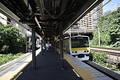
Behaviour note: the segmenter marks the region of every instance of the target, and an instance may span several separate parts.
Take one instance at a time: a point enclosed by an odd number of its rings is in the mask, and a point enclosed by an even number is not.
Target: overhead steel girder
[[[31,31],[30,27],[28,25],[24,24],[23,24],[19,22],[20,18],[17,16],[11,11],[1,3],[0,4],[0,13],[4,14],[4,15],[13,20],[20,25],[28,30],[29,29]],[[41,37],[36,33],[34,34],[38,37]]]
[[[38,20],[36,16],[35,17],[35,21],[40,29],[42,28],[41,25],[40,25]]]
[[[67,5],[68,0],[62,0],[61,5],[60,12],[63,13],[61,12],[65,11],[66,3]]]
[[[63,28],[64,32],[72,26],[70,25],[72,25],[80,19],[89,12],[100,3],[104,0],[21,0],[21,3],[26,4],[26,5],[28,8],[24,9],[23,8],[21,4],[20,4],[15,0],[13,1],[16,3],[18,3],[18,5],[16,5],[17,8],[13,7],[15,5],[12,1],[6,0],[3,1],[5,1],[9,3],[10,4],[7,4],[3,2],[2,4],[10,10],[15,9],[13,12],[14,15],[11,16],[13,16],[17,15],[15,16],[19,17],[18,19],[16,18],[14,19],[17,19],[16,22],[23,19],[28,20],[35,20],[34,16],[38,17],[37,18],[37,19],[34,26],[34,22],[31,23],[27,22],[25,23],[32,26],[38,27],[37,24],[41,24],[39,25],[43,28],[46,27],[50,28],[49,27],[51,26],[53,28],[55,29],[53,30],[57,32],[53,32],[53,34],[55,33],[55,35],[59,35],[59,29],[58,24],[61,22],[63,22]],[[17,10],[19,12],[17,13],[14,11],[19,7],[21,8]],[[21,9],[26,10],[25,12],[24,11],[21,11]],[[30,13],[28,12],[26,12],[29,9]],[[19,14],[23,15],[21,16],[17,14]],[[46,35],[50,35],[48,34],[43,34]],[[59,11],[56,13],[54,12]],[[56,10],[57,8],[59,10]],[[53,1],[54,3],[51,2]],[[53,36],[48,36],[51,37]],[[55,7],[56,9],[54,9]],[[51,23],[52,25],[50,25]],[[44,28],[46,29],[48,28]],[[1,1],[2,2],[3,0]],[[53,18],[54,17],[56,18]]]
[[[88,0],[84,6],[83,5],[82,9],[79,10],[77,14],[73,17],[71,21],[69,21],[69,22],[66,26],[63,32],[64,33],[66,31],[75,23],[88,13],[90,11],[103,1],[104,0]]]
[[[44,17],[44,4],[43,0],[34,0],[38,3],[35,4],[37,4],[39,9],[38,10],[40,11],[41,15],[41,17]]]
[[[35,21],[33,20],[20,20],[18,21],[24,24],[30,25],[33,26],[31,25],[36,25]]]
[[[29,29],[29,27],[28,26],[24,24],[24,25],[19,22],[20,18],[17,16],[6,7],[1,3],[0,4],[0,12],[9,18],[15,21],[20,25],[27,29]]]

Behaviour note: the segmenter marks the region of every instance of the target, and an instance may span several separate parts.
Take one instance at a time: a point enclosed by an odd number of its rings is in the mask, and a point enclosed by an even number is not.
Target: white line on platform
[[[80,77],[80,75],[73,69],[72,69],[77,76]]]

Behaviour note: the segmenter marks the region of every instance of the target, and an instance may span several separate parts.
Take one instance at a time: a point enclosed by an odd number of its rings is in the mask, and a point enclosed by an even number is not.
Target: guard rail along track
[[[120,74],[114,72],[110,70],[98,65],[95,63],[88,60],[89,61],[84,61],[85,63],[91,66],[101,72],[110,77],[114,80],[120,80]]]
[[[93,51],[106,52],[107,54],[108,59],[105,61],[110,62],[117,64],[119,68],[120,66],[120,49],[107,48],[95,47],[91,47],[89,48]]]
[[[6,69],[10,66],[16,63],[22,59],[26,58],[28,55],[32,55],[29,53],[30,54],[26,53],[28,54],[23,55],[17,59],[11,60],[13,61],[7,62],[7,63],[2,65],[1,67],[0,65],[0,72]]]

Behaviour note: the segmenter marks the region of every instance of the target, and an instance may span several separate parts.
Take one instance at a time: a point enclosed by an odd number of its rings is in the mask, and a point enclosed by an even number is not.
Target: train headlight
[[[74,52],[77,53],[77,51]]]

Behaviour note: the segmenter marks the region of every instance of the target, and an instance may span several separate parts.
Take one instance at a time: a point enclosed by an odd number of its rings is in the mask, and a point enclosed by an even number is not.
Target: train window
[[[72,38],[71,40],[71,44],[72,48],[83,47],[89,47],[89,41],[87,37],[83,37],[85,38]]]

